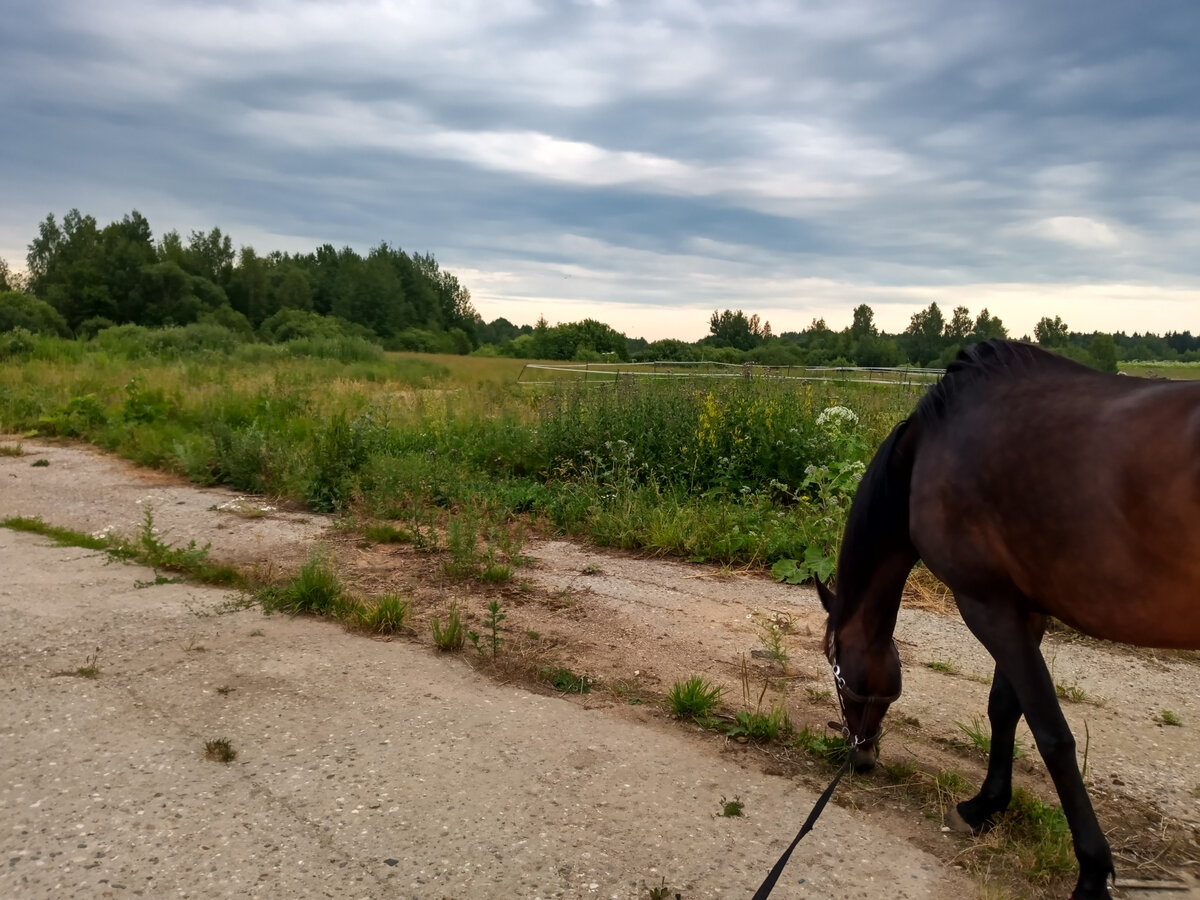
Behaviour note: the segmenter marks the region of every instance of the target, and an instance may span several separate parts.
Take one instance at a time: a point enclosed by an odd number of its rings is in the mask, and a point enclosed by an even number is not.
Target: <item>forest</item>
[[[756,314],[727,309],[711,313],[708,335],[695,342],[670,339],[647,342],[594,320],[516,325],[501,317],[485,323],[471,303],[469,290],[431,254],[408,253],[383,241],[363,255],[350,248],[324,244],[307,254],[259,253],[249,245],[234,249],[232,238],[217,227],[183,236],[173,229],[155,240],[149,221],[135,210],[102,228],[94,217],[72,209],[59,220],[51,212],[29,244],[23,273],[0,258],[0,334],[18,330],[86,339],[117,325],[150,328],[202,326],[227,332],[238,341],[280,343],[303,338],[358,338],[386,349],[554,360],[686,361],[753,362],[765,365],[944,367],[964,344],[993,337],[1012,337],[1000,318],[983,309],[974,315],[964,304],[945,312],[935,302],[913,314],[908,328],[895,335],[879,330],[869,304],[854,307],[851,325],[837,331],[815,318],[805,330],[776,333]],[[1045,315],[1032,334],[1019,336],[1103,370],[1116,371],[1121,360],[1200,361],[1200,337],[1186,331],[1165,333],[1074,333],[1059,316]]]

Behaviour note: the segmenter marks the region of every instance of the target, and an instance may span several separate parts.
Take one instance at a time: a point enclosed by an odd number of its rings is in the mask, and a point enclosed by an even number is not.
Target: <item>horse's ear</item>
[[[822,604],[827,613],[830,612],[835,599],[834,592],[828,587],[819,578],[815,579],[816,588]]]

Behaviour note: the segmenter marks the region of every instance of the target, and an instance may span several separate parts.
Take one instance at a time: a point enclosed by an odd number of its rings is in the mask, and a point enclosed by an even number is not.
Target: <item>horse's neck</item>
[[[891,642],[907,577],[917,559],[916,552],[909,545],[901,548],[895,548],[875,562],[868,581],[857,596],[853,607],[846,610],[841,628],[857,631],[869,646],[885,646]]]

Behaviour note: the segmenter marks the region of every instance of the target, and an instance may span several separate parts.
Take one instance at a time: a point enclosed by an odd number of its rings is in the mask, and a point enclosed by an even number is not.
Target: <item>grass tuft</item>
[[[458,608],[455,604],[451,604],[447,613],[447,624],[443,627],[439,618],[434,616],[431,621],[431,626],[435,647],[441,652],[456,652],[462,649],[466,635]]]
[[[291,615],[337,616],[348,601],[345,590],[332,566],[324,555],[318,553],[311,557],[294,577],[280,587],[269,587],[259,591],[259,598],[266,613],[278,612]]]
[[[206,741],[205,746],[205,757],[210,760],[227,764],[232,762],[237,756],[237,752],[233,747],[230,740],[223,738]]]
[[[410,613],[410,603],[395,594],[385,594],[373,603],[357,606],[354,622],[357,627],[374,634],[391,635],[403,630]]]
[[[675,682],[667,696],[670,713],[676,718],[689,718],[695,720],[705,719],[714,711],[723,693],[723,687],[715,686],[699,676],[693,676],[685,682]]]

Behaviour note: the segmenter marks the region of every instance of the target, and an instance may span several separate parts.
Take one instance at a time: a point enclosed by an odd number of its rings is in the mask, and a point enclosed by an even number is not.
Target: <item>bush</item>
[[[66,337],[71,334],[64,317],[51,305],[31,295],[13,291],[0,292],[0,333],[22,328],[32,333],[43,333]]]

